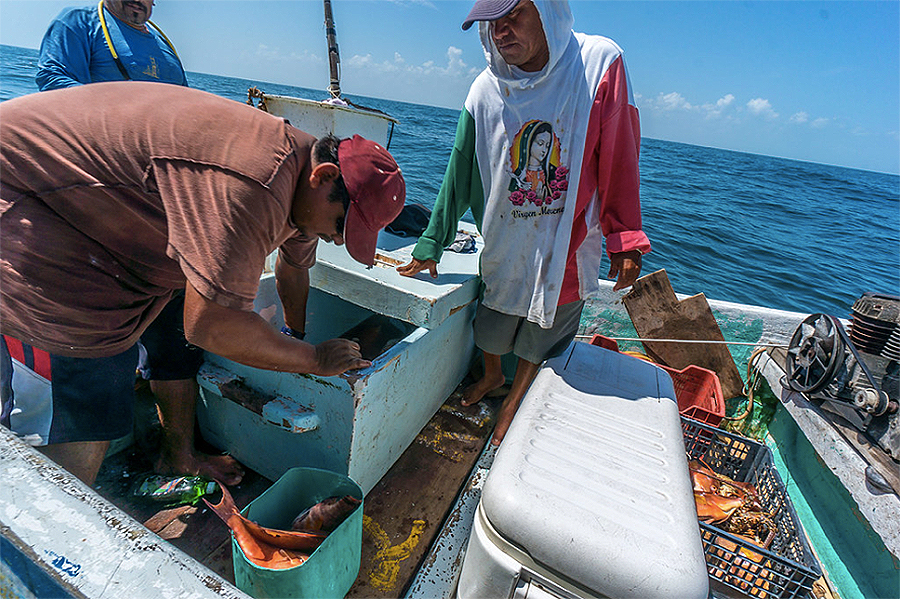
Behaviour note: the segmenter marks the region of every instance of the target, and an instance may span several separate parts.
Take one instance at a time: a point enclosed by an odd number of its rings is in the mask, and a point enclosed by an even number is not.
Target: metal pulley
[[[793,390],[809,394],[813,398],[845,402],[860,410],[877,417],[887,412],[891,404],[887,393],[881,389],[879,383],[872,375],[837,318],[826,314],[813,314],[805,319],[796,330],[789,345],[787,381]]]
[[[838,366],[843,359],[844,352],[843,341],[836,332],[840,324],[831,316],[824,314],[813,314],[805,319],[793,334],[788,351],[788,380],[791,388],[796,391],[813,394],[818,392],[833,380]]]

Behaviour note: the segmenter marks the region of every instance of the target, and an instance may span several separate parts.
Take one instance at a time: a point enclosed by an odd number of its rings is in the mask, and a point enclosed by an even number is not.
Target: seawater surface
[[[806,313],[823,312],[846,318],[855,299],[866,291],[900,295],[900,176],[644,138],[641,153],[641,186],[644,227],[654,248],[644,259],[644,274],[665,268],[676,292],[689,295],[703,292],[708,298]],[[390,148],[405,173],[409,200],[431,207],[441,183],[455,133],[458,111],[449,109],[350,95],[352,102],[384,111],[399,120]],[[267,93],[315,99],[327,98],[325,91],[198,73],[188,73],[189,85],[238,101],[246,101],[248,88],[255,86]],[[37,62],[37,50],[0,45],[0,101],[37,92],[34,80]]]

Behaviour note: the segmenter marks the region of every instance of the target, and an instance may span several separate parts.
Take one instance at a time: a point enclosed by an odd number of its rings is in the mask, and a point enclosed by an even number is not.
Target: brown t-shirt
[[[0,331],[52,353],[80,357],[112,356],[131,347],[177,288],[184,288],[186,279],[205,297],[230,309],[251,310],[266,256],[280,245],[283,257],[294,266],[310,266],[315,260],[315,240],[303,240],[289,218],[298,178],[308,165],[312,137],[255,108],[197,90],[155,83],[120,82],[95,84],[21,97],[0,103]]]

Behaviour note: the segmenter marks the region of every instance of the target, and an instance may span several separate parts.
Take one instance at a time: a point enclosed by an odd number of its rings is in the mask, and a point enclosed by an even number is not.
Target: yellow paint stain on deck
[[[400,568],[400,562],[410,557],[427,525],[424,520],[415,520],[412,525],[411,531],[407,539],[397,545],[391,545],[391,540],[382,527],[369,516],[363,515],[363,528],[373,539],[378,551],[372,559],[372,563],[369,574],[369,580],[373,587],[383,591],[390,591],[396,589]]]
[[[454,462],[458,462],[462,460],[463,454],[457,447],[461,444],[469,446],[477,442],[478,438],[476,435],[460,432],[446,430],[439,424],[433,424],[429,422],[416,438],[416,442],[430,448],[436,453]],[[448,441],[454,441],[457,443],[445,443]]]

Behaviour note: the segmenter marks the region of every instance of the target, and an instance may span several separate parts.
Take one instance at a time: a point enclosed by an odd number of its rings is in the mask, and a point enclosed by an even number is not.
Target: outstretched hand
[[[371,366],[371,361],[362,359],[359,344],[353,341],[338,338],[325,341],[315,346],[315,352],[317,367],[315,374],[326,376],[338,375],[350,370],[365,368]]]
[[[412,277],[424,270],[428,269],[432,278],[437,278],[438,274],[437,269],[437,262],[430,259],[422,261],[415,258],[412,258],[408,264],[398,267],[397,270],[402,276]]]
[[[616,291],[630,287],[636,281],[640,274],[642,265],[641,251],[636,250],[614,253],[610,257],[611,265],[607,278],[617,280],[612,290]]]

